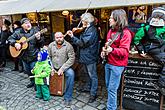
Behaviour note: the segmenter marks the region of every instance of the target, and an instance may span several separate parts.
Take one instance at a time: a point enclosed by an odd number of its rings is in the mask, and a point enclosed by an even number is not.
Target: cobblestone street
[[[106,106],[107,93],[104,84],[99,83],[98,92],[98,96],[96,101],[92,103],[87,103],[87,102],[89,98],[89,93],[85,93],[79,92],[80,87],[82,87],[82,82],[81,80],[77,81],[75,81],[73,97],[72,104],[70,108],[66,108],[63,104],[63,97],[61,96],[51,96],[51,100],[47,101],[44,101],[40,99],[36,99],[35,96],[35,92],[34,88],[26,88],[26,85],[30,82],[27,75],[23,73],[19,73],[18,71],[10,71],[13,69],[13,65],[15,65],[11,62],[7,62],[7,66],[4,68],[3,72],[0,72],[0,110],[100,110]],[[164,108],[165,108],[163,104],[163,110],[165,110]],[[118,105],[119,103],[119,98],[118,100]],[[127,109],[122,109],[125,110]]]
[[[78,90],[79,86],[80,86],[79,82],[76,81],[75,83],[73,97],[72,104],[70,108],[64,108],[66,107],[62,104],[63,100],[63,97],[57,96],[51,96],[51,100],[46,102],[46,101],[35,99],[35,92],[33,88],[26,88],[26,86],[29,82],[28,76],[26,74],[13,71],[11,71],[13,67],[13,63],[11,62],[7,62],[7,66],[5,67],[3,72],[0,72],[0,106],[1,106],[0,110],[99,110],[105,107],[106,105],[106,95],[105,87],[102,89],[100,89],[99,88],[97,101],[88,104],[87,102],[89,98],[89,93],[80,93]]]

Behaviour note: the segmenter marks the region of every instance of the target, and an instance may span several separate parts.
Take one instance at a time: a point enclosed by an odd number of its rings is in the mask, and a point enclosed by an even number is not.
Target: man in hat
[[[23,37],[26,37],[27,39],[33,35],[35,35],[35,38],[30,40],[29,42],[28,40],[28,45],[27,50],[26,48],[21,56],[22,62],[23,62],[24,72],[30,76],[32,76],[32,75],[31,71],[35,64],[37,60],[37,55],[39,51],[39,48],[42,47],[44,42],[43,37],[40,36],[39,29],[35,27],[32,27],[32,26],[29,19],[28,18],[24,18],[19,22],[21,22],[21,26],[22,28],[14,33],[14,34],[11,35],[8,40],[9,40],[10,45],[14,47],[18,50],[22,49],[21,48],[21,44],[15,40],[19,40]],[[32,78],[29,80],[31,81],[30,84],[27,85],[27,88],[33,87],[34,85],[34,79]]]
[[[11,24],[11,22],[9,20],[5,19],[4,22],[5,25],[10,26]]]
[[[159,80],[157,86],[155,83],[155,87],[160,90],[160,91],[164,96],[165,94],[165,8],[161,7],[160,7],[153,9],[152,14],[148,21],[149,21],[149,24],[147,25],[142,25],[142,26],[137,32],[135,35],[134,40],[135,45],[136,45],[139,52],[141,56],[146,56],[146,53],[150,54],[151,56],[159,62],[160,62],[163,67],[161,72]],[[144,40],[146,41],[144,46]],[[143,43],[142,41],[143,39]]]

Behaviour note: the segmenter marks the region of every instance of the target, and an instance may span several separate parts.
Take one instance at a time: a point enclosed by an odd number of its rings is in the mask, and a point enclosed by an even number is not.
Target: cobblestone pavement
[[[103,89],[100,87],[99,86],[98,96],[97,100],[93,103],[87,103],[87,102],[89,98],[89,93],[82,93],[78,91],[79,86],[80,88],[80,83],[76,81],[75,83],[73,97],[72,104],[70,108],[64,108],[66,107],[62,104],[63,100],[63,97],[57,96],[51,96],[51,100],[47,101],[46,101],[35,99],[35,92],[33,88],[26,88],[26,86],[29,82],[28,76],[26,74],[13,71],[10,70],[13,68],[13,63],[11,62],[7,62],[7,66],[5,67],[3,72],[0,72],[0,110],[100,110],[106,106],[106,96],[107,98],[105,87],[103,87]]]
[[[98,97],[96,101],[92,103],[87,103],[87,102],[89,98],[89,93],[83,93],[79,92],[79,88],[81,87],[82,83],[79,79],[79,81],[75,81],[73,97],[72,104],[70,108],[65,108],[65,106],[63,104],[63,97],[61,96],[51,96],[51,100],[47,101],[40,100],[35,98],[35,92],[34,88],[26,88],[26,86],[29,82],[28,76],[26,74],[17,72],[18,71],[11,71],[13,67],[14,64],[11,62],[7,62],[7,66],[5,67],[3,72],[0,72],[0,110],[100,110],[106,106],[107,93],[105,87],[105,85],[99,83],[98,92]],[[165,103],[163,106],[163,110],[165,110]]]

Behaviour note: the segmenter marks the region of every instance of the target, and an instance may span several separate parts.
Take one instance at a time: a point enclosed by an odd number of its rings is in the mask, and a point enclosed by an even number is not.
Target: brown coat
[[[71,44],[68,42],[64,40],[64,43],[63,43],[61,48],[58,48],[55,40],[54,42],[53,42],[49,44],[48,49],[49,55],[55,69],[60,69],[60,68],[64,71],[71,67],[74,63],[75,59],[75,53],[73,48]]]

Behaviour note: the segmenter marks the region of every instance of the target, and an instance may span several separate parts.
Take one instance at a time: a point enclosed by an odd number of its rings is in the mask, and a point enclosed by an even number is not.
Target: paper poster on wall
[[[31,22],[32,23],[37,23],[37,13],[27,13],[26,15],[29,19]]]
[[[102,19],[104,20],[109,19],[110,15],[110,10],[106,9],[101,9],[101,19]]]
[[[128,9],[129,13],[128,11],[129,14],[129,18],[128,16],[129,22],[130,23],[146,23],[147,19],[147,6],[141,5],[143,6],[137,6],[129,7]]]

